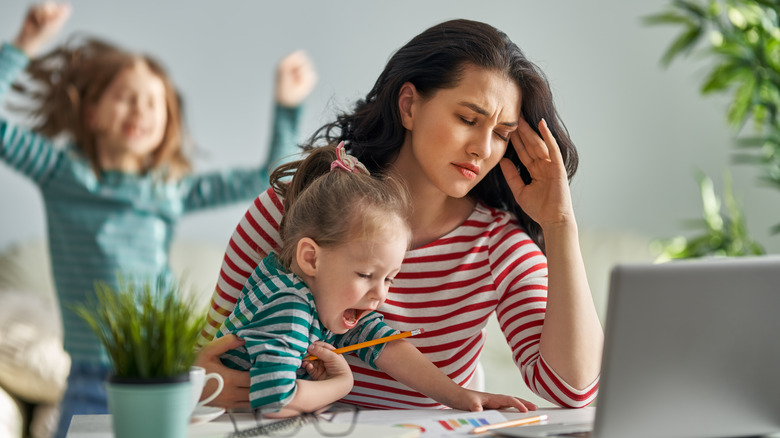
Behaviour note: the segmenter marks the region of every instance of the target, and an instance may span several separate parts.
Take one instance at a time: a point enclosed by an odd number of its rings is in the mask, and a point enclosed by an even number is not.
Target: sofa
[[[48,438],[55,428],[59,412],[56,405],[63,392],[71,360],[61,346],[61,325],[49,269],[49,260],[45,242],[35,241],[12,245],[0,253],[0,437],[23,437]],[[602,321],[605,313],[609,271],[616,262],[652,261],[648,238],[628,233],[589,231],[581,233],[580,241],[595,304]],[[551,405],[530,392],[519,378],[508,347],[501,334],[496,319],[492,318],[487,326],[488,338],[481,357],[481,369],[474,387],[492,392],[513,394],[543,406]],[[178,276],[187,280],[191,291],[206,305],[210,297],[221,263],[224,247],[207,243],[175,241],[171,251],[171,265]]]

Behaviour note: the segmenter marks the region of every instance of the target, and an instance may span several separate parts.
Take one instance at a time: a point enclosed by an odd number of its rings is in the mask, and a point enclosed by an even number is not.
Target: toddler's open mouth
[[[357,325],[357,323],[360,319],[371,311],[370,309],[363,309],[351,308],[343,312],[342,319],[344,323],[348,328],[352,328]]]

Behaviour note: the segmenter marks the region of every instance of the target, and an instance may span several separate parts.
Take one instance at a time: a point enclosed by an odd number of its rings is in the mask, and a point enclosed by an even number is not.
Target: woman
[[[472,382],[485,335],[483,329],[490,314],[495,311],[524,381],[534,392],[557,405],[581,408],[592,401],[596,394],[603,336],[591,297],[578,244],[578,234],[567,182],[577,168],[577,153],[555,109],[546,78],[503,33],[484,23],[453,19],[422,32],[394,54],[366,98],[356,103],[355,109],[320,129],[309,144],[345,142],[351,152],[374,173],[387,173],[402,179],[410,190],[414,209],[410,220],[414,240],[385,303],[379,310],[389,325],[400,331],[423,327],[425,334],[411,341],[456,383],[465,386]],[[203,340],[209,340],[234,305],[246,279],[263,256],[279,247],[278,225],[284,202],[270,190],[257,198],[234,233],[226,253]],[[355,384],[346,401],[370,407],[411,408],[440,407],[437,403],[350,356]],[[224,374],[228,386],[218,403],[230,407],[247,406],[248,375],[225,369],[218,360],[219,354],[243,342],[236,338],[223,338],[208,345],[200,354],[199,365]]]

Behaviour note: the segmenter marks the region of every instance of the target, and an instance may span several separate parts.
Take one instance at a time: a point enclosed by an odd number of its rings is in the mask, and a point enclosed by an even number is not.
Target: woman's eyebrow
[[[460,101],[462,102],[458,102],[459,105],[464,106],[481,115],[488,117],[490,117],[490,113],[485,109],[473,103],[465,101]],[[499,122],[499,124],[510,128],[515,128],[518,126],[518,122]]]

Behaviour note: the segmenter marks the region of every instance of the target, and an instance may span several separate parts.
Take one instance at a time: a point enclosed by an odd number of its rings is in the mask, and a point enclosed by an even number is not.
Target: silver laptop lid
[[[744,258],[718,258],[680,261],[655,265],[619,265],[612,270],[606,325],[606,335],[594,436],[600,438],[728,437],[780,431],[780,256]]]

